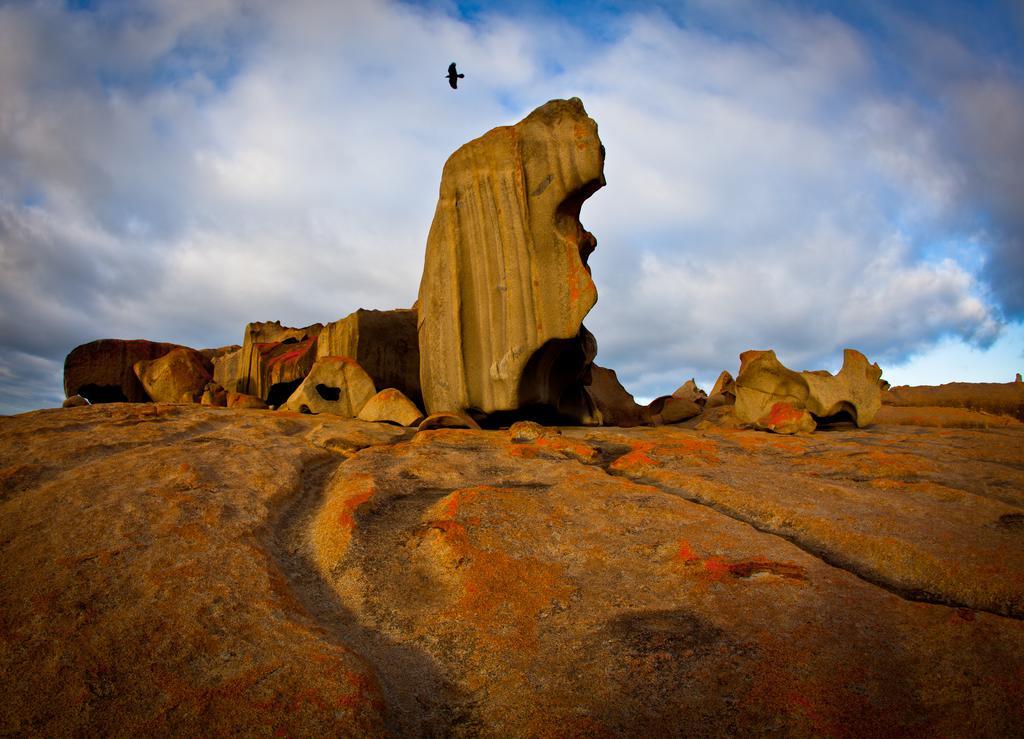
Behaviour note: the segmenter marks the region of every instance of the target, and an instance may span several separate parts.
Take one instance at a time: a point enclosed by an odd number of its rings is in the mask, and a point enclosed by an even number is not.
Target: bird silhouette
[[[447,78],[452,89],[457,89],[457,80],[465,77],[465,75],[457,72],[456,67],[456,63],[452,62],[449,66],[448,71]]]

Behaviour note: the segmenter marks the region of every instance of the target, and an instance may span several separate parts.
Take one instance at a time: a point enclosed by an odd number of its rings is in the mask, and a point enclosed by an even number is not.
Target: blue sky
[[[148,338],[202,347],[238,343],[246,321],[279,319],[291,326],[335,320],[358,308],[408,307],[415,300],[442,164],[459,145],[497,125],[513,123],[550,98],[578,95],[596,121],[607,150],[607,185],[585,204],[581,219],[599,241],[591,262],[600,300],[586,322],[599,342],[598,363],[616,369],[629,390],[644,399],[668,392],[692,376],[707,385],[746,348],[772,348],[793,369],[838,368],[845,345],[863,350],[893,383],[932,384],[956,380],[1009,382],[1024,364],[1024,7],[1018,2],[537,2],[288,2],[228,0],[103,0],[0,3],[0,414],[59,404],[63,358],[75,345],[100,337]],[[442,79],[453,59],[467,76],[456,93]]]

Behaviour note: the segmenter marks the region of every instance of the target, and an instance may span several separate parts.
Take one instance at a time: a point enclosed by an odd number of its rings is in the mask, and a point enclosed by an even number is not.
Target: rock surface
[[[0,417],[0,682],[0,734],[555,735],[1020,735],[1024,730],[1024,425],[1008,418],[942,408],[1005,425],[984,429],[887,425],[882,413],[872,428],[787,438],[742,430],[693,431],[682,427],[561,430],[520,423],[508,432],[444,429],[421,432],[331,417],[153,404],[111,404]]]
[[[190,402],[199,401],[206,386],[211,381],[210,360],[198,351],[184,347],[179,347],[156,359],[150,360],[141,360],[135,363],[134,370],[149,399],[159,402]]]
[[[614,370],[595,365],[591,366],[591,384],[586,388],[602,418],[602,423],[608,426],[631,427],[645,424],[644,407],[636,403],[634,397],[621,385]]]
[[[741,367],[735,382],[735,411],[737,419],[754,427],[783,433],[812,432],[820,420],[830,421],[839,417],[852,421],[860,428],[870,424],[881,405],[880,370],[877,364],[870,365],[862,353],[852,349],[845,349],[843,367],[835,377],[826,371],[795,372],[783,366],[772,351],[747,351],[740,355]]]
[[[318,356],[344,356],[354,358],[371,378],[377,388],[396,388],[416,405],[423,405],[419,374],[419,349],[417,331],[417,310],[401,309],[385,311],[359,309],[345,318],[325,325],[318,339]]]
[[[92,403],[121,402],[147,402],[149,398],[134,371],[134,366],[137,361],[157,359],[180,345],[141,340],[101,339],[76,347],[67,355],[64,366],[64,389],[66,397],[81,395]]]
[[[350,418],[355,417],[376,393],[373,382],[369,376],[353,358],[327,356],[318,358],[305,378],[282,407],[287,410],[306,413],[327,413]]]
[[[961,408],[1011,416],[1024,422],[1024,384],[1018,381],[1011,383],[950,383],[938,386],[898,386],[890,388],[882,397],[882,404],[903,407],[916,407],[929,406]]]
[[[317,355],[317,338],[324,327],[320,324],[299,328],[283,327],[279,321],[269,322],[255,322],[247,324],[241,349],[226,353],[214,360],[214,380],[228,391],[254,395],[274,405],[283,403],[308,373]]]
[[[577,98],[547,102],[516,125],[497,128],[459,148],[444,165],[437,208],[428,238],[418,304],[421,385],[427,413],[454,411],[486,414],[542,405],[578,422],[595,422],[594,411],[583,385],[597,346],[581,322],[598,298],[586,259],[597,243],[578,221],[582,202],[604,184],[604,153],[594,121],[588,117],[581,102]]]
[[[731,374],[727,371],[722,371],[717,379],[706,401],[705,408],[709,409],[722,406],[735,404],[735,381]]]
[[[389,422],[404,426],[416,426],[424,419],[424,415],[416,405],[398,389],[392,388],[385,388],[369,399],[356,416],[361,420],[373,422]]]

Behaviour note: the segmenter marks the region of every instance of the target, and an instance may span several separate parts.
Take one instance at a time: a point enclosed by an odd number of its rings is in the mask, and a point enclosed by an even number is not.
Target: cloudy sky
[[[843,346],[853,346],[880,363],[890,382],[1009,381],[1024,365],[1024,5],[1020,2],[791,2],[700,0],[693,2],[402,2],[395,0],[102,0],[0,2],[0,414],[59,404],[63,358],[74,346],[99,337],[146,338],[202,347],[239,343],[247,321],[279,319],[288,326],[335,320],[358,308],[409,307],[416,296],[442,165],[456,147],[497,125],[513,123],[550,98],[579,96],[607,146],[606,186],[585,204],[581,219],[599,241],[590,261],[600,297],[586,323],[599,341],[598,363],[617,369],[627,388],[643,399],[669,392],[691,376],[708,385],[747,348],[772,348],[793,369],[838,369]],[[467,75],[456,93],[442,77],[453,59]]]

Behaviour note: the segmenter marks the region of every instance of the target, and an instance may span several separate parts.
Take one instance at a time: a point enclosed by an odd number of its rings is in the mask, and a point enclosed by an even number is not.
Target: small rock
[[[546,427],[536,422],[530,421],[519,421],[512,424],[508,430],[509,437],[513,442],[520,443],[530,442],[543,437],[562,435],[559,429]]]
[[[90,405],[89,401],[79,395],[74,395],[65,399],[62,404],[62,408],[81,407]]]
[[[418,425],[424,416],[417,406],[404,394],[396,388],[386,388],[369,399],[357,415],[358,419],[374,422],[387,422],[409,427]]]
[[[205,388],[199,403],[205,406],[216,407],[225,407],[227,404],[227,391],[216,382],[209,382]]]
[[[269,408],[266,402],[255,396],[246,394],[227,391],[226,396],[226,407],[233,409],[257,409],[264,410]]]

